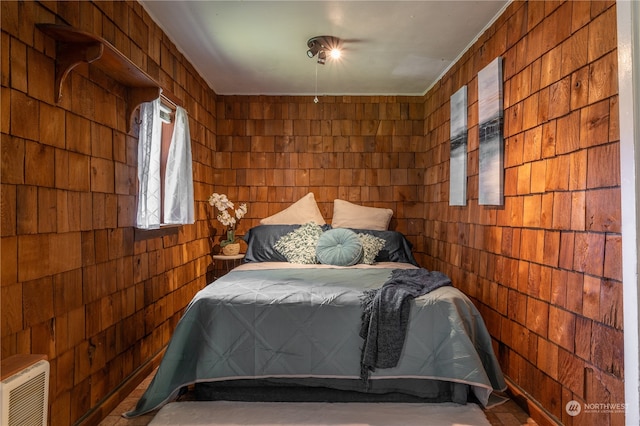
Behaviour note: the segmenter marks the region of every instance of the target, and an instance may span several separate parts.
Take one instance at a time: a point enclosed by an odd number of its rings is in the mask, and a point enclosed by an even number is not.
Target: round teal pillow
[[[344,228],[337,228],[326,231],[319,238],[316,248],[316,257],[320,263],[325,264],[339,266],[349,266],[357,264],[362,260],[364,252],[362,244],[360,239],[354,231]]]

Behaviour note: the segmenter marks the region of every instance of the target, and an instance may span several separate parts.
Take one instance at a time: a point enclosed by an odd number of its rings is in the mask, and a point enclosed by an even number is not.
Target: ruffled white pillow
[[[281,237],[274,245],[274,249],[284,256],[289,263],[310,264],[314,264],[318,263],[316,255],[316,249],[319,239],[323,232],[322,227],[314,223],[307,223]]]
[[[373,235],[362,233],[358,233],[357,235],[361,242],[363,249],[363,256],[360,263],[367,264],[376,264],[375,260],[378,254],[384,247],[386,243],[385,239],[377,237]]]

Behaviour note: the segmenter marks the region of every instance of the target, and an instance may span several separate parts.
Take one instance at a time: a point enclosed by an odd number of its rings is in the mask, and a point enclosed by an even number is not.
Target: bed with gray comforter
[[[236,382],[255,381],[292,384],[380,394],[400,392],[435,401],[448,400],[464,403],[471,398],[486,406],[492,391],[506,389],[504,379],[492,347],[491,338],[477,309],[464,294],[451,285],[441,286],[410,300],[406,333],[397,365],[390,368],[373,368],[364,380],[362,376],[362,360],[364,341],[361,335],[363,294],[369,290],[379,289],[390,279],[394,270],[417,268],[409,263],[383,262],[372,265],[337,267],[326,265],[296,265],[284,262],[260,262],[243,264],[201,290],[190,303],[177,326],[154,378],[134,410],[124,415],[130,418],[154,410],[174,399],[184,387],[193,384],[221,385]]]

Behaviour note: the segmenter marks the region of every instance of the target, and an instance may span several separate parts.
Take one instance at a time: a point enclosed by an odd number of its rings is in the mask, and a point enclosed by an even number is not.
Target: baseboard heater
[[[50,366],[45,355],[15,355],[2,361],[0,389],[0,425],[7,426],[48,426],[48,401]]]

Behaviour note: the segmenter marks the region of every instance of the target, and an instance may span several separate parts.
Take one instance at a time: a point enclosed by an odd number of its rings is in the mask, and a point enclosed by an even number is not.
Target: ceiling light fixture
[[[325,64],[326,60],[326,54],[324,50],[321,50],[318,54],[317,63],[323,65]]]
[[[321,64],[325,64],[327,56],[327,52],[329,52],[332,58],[336,59],[340,57],[340,49],[341,41],[339,38],[331,36],[317,36],[309,39],[307,42],[308,49],[306,53],[309,58],[312,58],[317,55],[317,63]]]
[[[314,39],[310,39],[307,43],[307,44],[309,48],[307,51],[307,55],[309,58],[313,58],[318,52],[320,48],[320,44],[315,41]]]
[[[309,58],[313,58],[317,55],[315,78],[315,90],[314,103],[319,103],[318,94],[318,64],[324,65],[326,61],[328,51],[332,59],[338,59],[341,55],[341,39],[331,36],[317,36],[310,38],[307,42],[308,49],[306,53]]]

